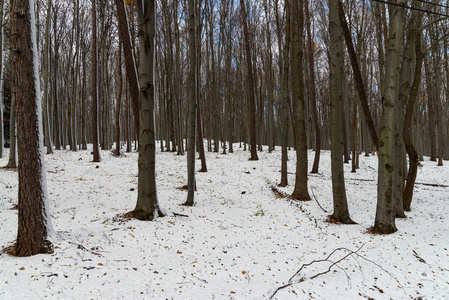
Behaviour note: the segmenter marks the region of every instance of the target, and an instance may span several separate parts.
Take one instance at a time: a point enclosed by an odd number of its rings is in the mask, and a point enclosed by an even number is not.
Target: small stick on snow
[[[79,249],[81,249],[89,252],[95,255],[99,256],[103,256],[103,255],[94,251],[93,251],[78,243],[70,241],[67,241],[71,244],[77,245]]]
[[[325,213],[328,213],[328,211],[327,211],[322,207],[318,201],[318,200],[314,193],[313,188],[311,188],[312,194],[318,205]]]
[[[186,217],[190,217],[187,215],[178,213],[172,212],[174,216]]]

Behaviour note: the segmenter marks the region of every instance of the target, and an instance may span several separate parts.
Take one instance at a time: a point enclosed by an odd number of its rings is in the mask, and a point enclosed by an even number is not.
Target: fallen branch
[[[95,255],[99,256],[103,256],[102,254],[91,250],[91,249],[86,248],[86,247],[78,243],[70,241],[67,241],[71,244],[77,245],[79,249],[81,249],[89,252]]]
[[[187,215],[178,213],[172,212],[174,216],[186,217],[190,217]]]
[[[334,266],[338,267],[338,265],[337,264],[344,260],[348,257],[355,254],[361,250],[364,245],[363,245],[355,251],[350,250],[346,248],[338,248],[334,250],[324,259],[319,260],[315,260],[309,263],[305,264],[302,265],[290,278],[287,284],[277,288],[270,297],[269,299],[271,300],[277,293],[279,291],[294,284],[299,283],[300,283],[306,280],[306,278],[305,277],[301,277],[298,282],[294,282],[292,281],[304,268],[312,265],[313,264],[321,262],[331,262],[331,264],[326,271],[321,272],[316,274],[309,278],[313,279],[319,276],[329,273],[332,269]],[[330,260],[330,257],[335,253],[341,250],[342,250],[350,252],[338,260],[334,262]]]
[[[320,204],[318,201],[318,199],[315,195],[313,189],[314,188],[311,188],[312,194],[318,205],[325,213],[328,213]]]

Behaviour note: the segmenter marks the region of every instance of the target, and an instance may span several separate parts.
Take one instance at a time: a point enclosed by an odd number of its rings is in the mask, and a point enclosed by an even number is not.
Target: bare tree
[[[196,36],[196,30],[197,26],[196,21],[196,0],[189,0],[188,3],[189,27],[189,59],[190,63],[189,74],[189,98],[188,135],[187,156],[188,178],[188,194],[187,199],[184,205],[190,206],[194,206],[195,178],[195,161],[196,129],[197,97],[197,66],[196,59],[197,61]]]
[[[393,195],[393,177],[395,165],[394,158],[394,137],[396,133],[395,115],[395,111],[397,103],[399,87],[399,75],[401,56],[401,51],[403,40],[403,8],[391,6],[389,12],[389,32],[387,58],[388,63],[385,72],[385,93],[382,105],[382,124],[380,132],[378,172],[378,190],[376,214],[375,222],[373,232],[384,234],[388,234],[397,231],[395,223],[395,207]],[[405,1],[398,0],[393,3],[403,5]]]
[[[331,161],[332,183],[334,211],[331,217],[340,223],[351,224],[355,223],[350,218],[346,194],[343,165],[343,141],[342,136],[343,124],[342,114],[343,98],[342,94],[343,58],[343,52],[340,20],[339,15],[339,7],[342,2],[329,0],[329,20],[330,42],[330,59],[329,63],[330,75],[330,101],[331,119],[330,123],[331,127]]]
[[[34,1],[26,0],[14,0],[12,7],[12,40],[14,52],[14,75],[16,82],[17,119],[18,129],[19,181],[18,206],[18,231],[17,240],[12,253],[18,256],[28,256],[40,253],[48,253],[53,251],[53,246],[49,240],[52,230],[51,221],[48,206],[45,163],[43,149],[43,136],[41,102],[37,56],[38,56],[36,37],[36,31]]]
[[[97,76],[97,35],[96,12],[96,0],[92,0],[92,122],[93,148],[93,162],[100,162],[101,160],[99,148],[98,135],[98,112],[97,108],[98,104],[98,99]]]
[[[249,97],[249,113],[250,133],[251,155],[250,160],[258,160],[256,145],[255,112],[255,100],[254,79],[251,53],[249,40],[249,36],[247,22],[247,16],[245,8],[245,0],[240,0],[240,4],[245,42],[246,57],[248,70],[247,69],[248,75]]]
[[[134,217],[140,220],[153,220],[164,215],[159,206],[156,187],[155,158],[156,145],[155,142],[155,94],[154,71],[155,49],[156,13],[156,0],[144,0],[137,2],[137,9],[139,29],[139,38],[140,46],[139,51],[140,55],[139,74],[140,85],[139,104],[139,125],[140,123],[139,136],[138,180],[138,197],[136,206],[134,210]]]
[[[292,196],[293,199],[304,201],[310,200],[310,198],[307,187],[308,160],[307,153],[307,135],[305,125],[305,107],[304,94],[303,71],[303,14],[303,0],[291,0],[291,48],[291,77],[292,95],[293,117],[293,130],[295,139],[296,153],[297,157],[295,187]]]

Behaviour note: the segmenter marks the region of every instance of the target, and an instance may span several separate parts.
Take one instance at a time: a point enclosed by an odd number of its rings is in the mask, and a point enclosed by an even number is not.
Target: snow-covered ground
[[[196,207],[179,206],[186,200],[187,191],[179,189],[186,184],[186,157],[167,153],[157,153],[158,199],[167,216],[151,223],[116,217],[134,209],[137,195],[137,153],[128,154],[124,157],[113,157],[110,152],[102,151],[102,163],[92,163],[90,151],[59,151],[46,156],[48,187],[53,224],[59,235],[54,254],[19,258],[0,253],[0,299],[267,299],[305,264],[324,259],[339,247],[358,252],[335,265],[329,273],[313,278],[316,274],[329,270],[330,262],[313,263],[292,279],[293,285],[277,292],[276,299],[411,299],[421,297],[425,299],[449,299],[449,187],[424,184],[449,185],[449,162],[438,168],[434,162],[425,161],[419,171],[412,212],[407,213],[408,219],[397,220],[398,233],[385,236],[368,234],[367,230],[374,222],[376,199],[377,157],[361,157],[358,173],[350,173],[350,165],[345,165],[347,193],[351,215],[357,225],[332,225],[325,220],[332,210],[330,152],[322,151],[319,175],[309,175],[309,190],[314,200],[300,203],[273,193],[272,188],[280,179],[280,147],[274,153],[258,152],[260,161],[248,161],[249,153],[241,151],[236,144],[236,152],[228,155],[207,152],[208,173],[197,173]],[[17,210],[10,210],[17,202],[17,172],[0,169],[0,246],[12,245],[17,233]],[[287,194],[293,191],[295,158],[294,151],[289,151],[289,187],[280,190]],[[343,249],[332,254],[330,260],[334,262],[351,253]],[[309,151],[309,162],[311,166],[314,153]],[[6,156],[0,162],[3,167],[7,162]],[[189,216],[173,216],[173,212]]]

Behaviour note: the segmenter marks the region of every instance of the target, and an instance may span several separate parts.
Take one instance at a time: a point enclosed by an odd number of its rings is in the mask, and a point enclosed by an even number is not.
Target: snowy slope
[[[186,184],[186,157],[165,153],[157,153],[158,198],[168,216],[153,222],[143,222],[118,216],[134,209],[137,195],[137,153],[118,158],[103,150],[101,163],[92,164],[90,151],[59,151],[46,156],[48,188],[53,225],[59,236],[54,254],[20,258],[0,253],[0,299],[267,299],[304,264],[325,258],[337,247],[359,252],[344,259],[328,273],[311,279],[315,274],[328,270],[329,262],[315,263],[304,269],[292,280],[294,284],[277,292],[276,299],[412,299],[420,296],[426,299],[449,299],[449,232],[448,209],[449,187],[425,185],[432,184],[449,185],[449,167],[436,167],[434,162],[425,161],[419,171],[415,196],[412,210],[407,219],[397,220],[398,233],[386,236],[368,234],[367,229],[373,225],[376,202],[377,157],[361,157],[358,173],[350,173],[350,166],[345,164],[347,192],[351,216],[358,225],[339,225],[327,223],[326,219],[332,210],[330,170],[330,152],[322,151],[320,174],[309,176],[309,187],[314,200],[302,203],[292,201],[273,192],[271,187],[280,180],[280,147],[270,154],[265,151],[259,153],[259,161],[248,161],[249,153],[241,151],[236,144],[236,153],[226,155],[207,153],[208,173],[197,173],[196,207],[178,206],[186,200],[187,192],[179,188]],[[14,241],[17,230],[17,210],[10,210],[17,202],[17,172],[1,169],[0,174],[0,246],[8,246]],[[336,261],[350,253],[339,249],[329,260]],[[291,173],[288,188],[278,189],[287,194],[293,191],[294,177]],[[290,150],[289,172],[294,172],[295,154]],[[309,162],[311,166],[314,153],[309,151]],[[7,162],[6,156],[0,162],[4,166]],[[173,212],[189,216],[173,216]],[[322,211],[315,198],[326,212]]]

